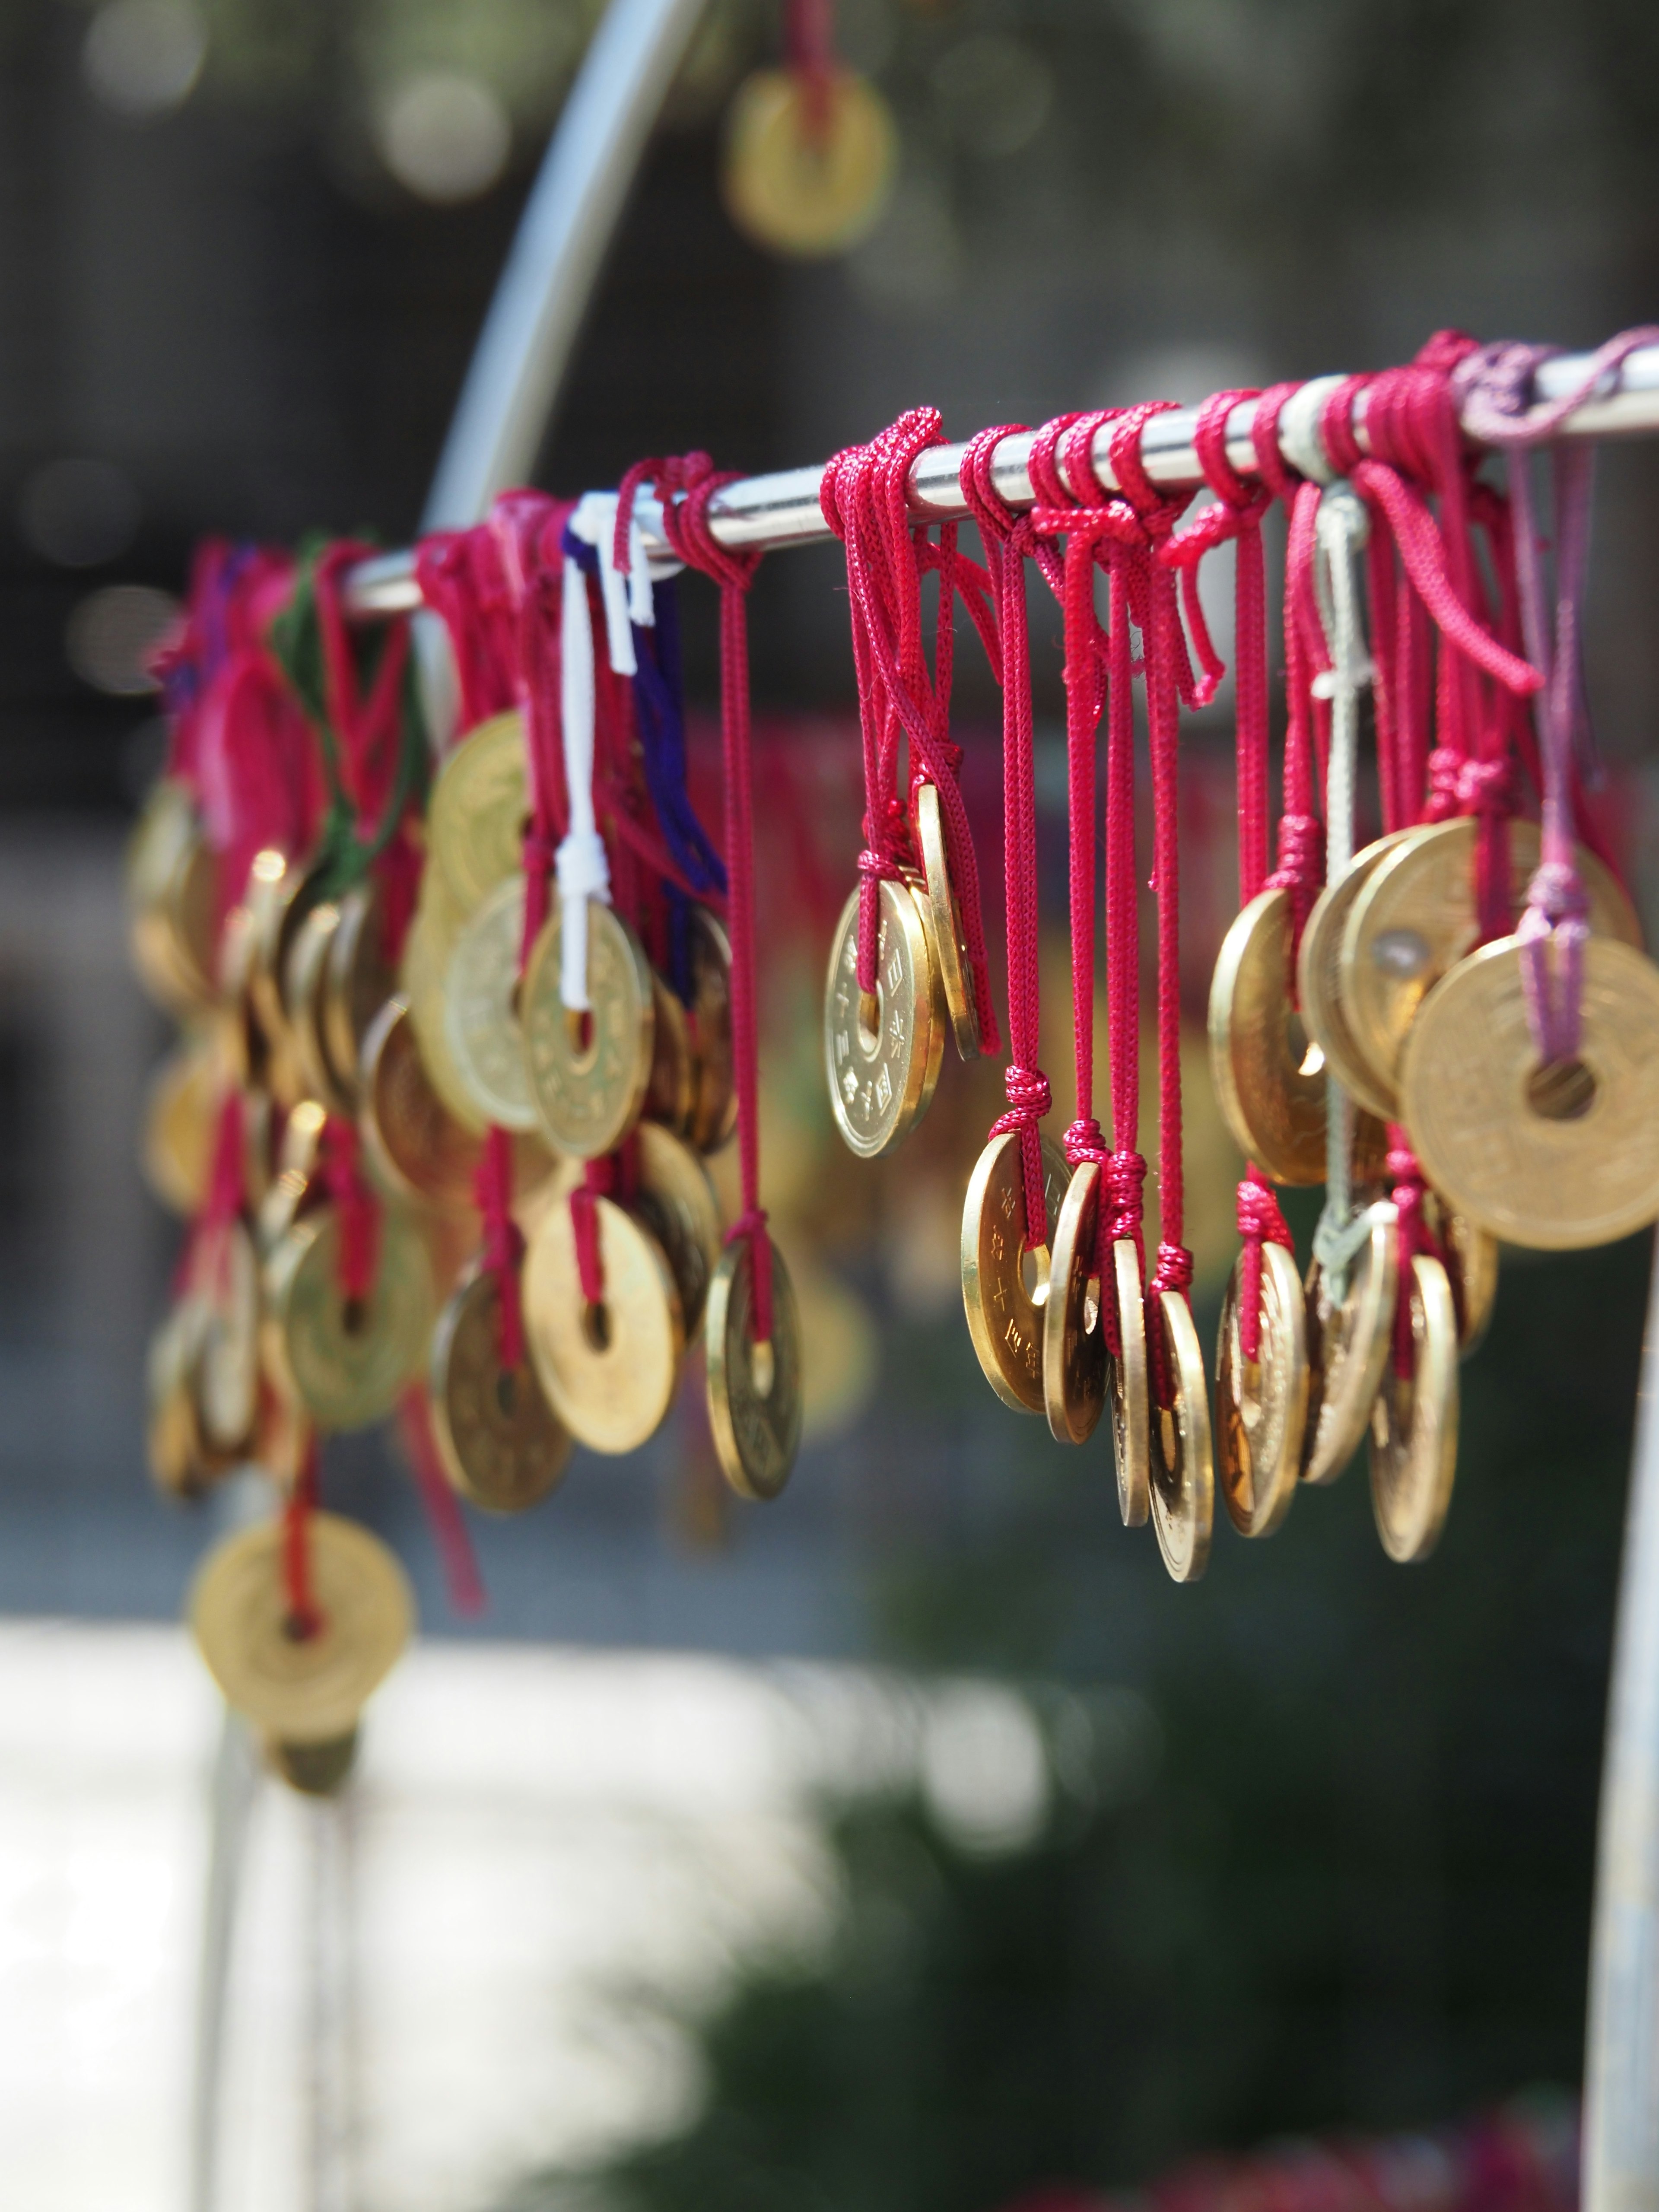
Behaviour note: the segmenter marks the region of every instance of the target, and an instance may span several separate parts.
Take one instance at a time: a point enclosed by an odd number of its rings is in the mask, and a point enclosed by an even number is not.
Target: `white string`
[[[610,903],[610,877],[605,847],[597,828],[592,788],[595,743],[595,676],[586,574],[575,558],[567,553],[564,562],[561,611],[561,715],[563,763],[570,822],[556,854],[556,882],[561,916],[560,995],[564,1008],[580,1012],[591,1006],[587,983],[587,908],[590,898]],[[615,496],[610,502],[614,523]],[[601,559],[602,579],[608,565]]]

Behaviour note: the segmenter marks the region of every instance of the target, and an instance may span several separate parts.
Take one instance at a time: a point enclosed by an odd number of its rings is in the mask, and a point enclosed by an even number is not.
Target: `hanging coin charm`
[[[1020,1136],[1012,1130],[993,1139],[981,1153],[968,1187],[963,1217],[961,1261],[964,1304],[972,1341],[986,1376],[1004,1402],[1015,1409],[1040,1414],[1044,1411],[1043,1333],[1050,1278],[1048,1247],[1026,1248],[1025,1191]],[[1046,1139],[1041,1140],[1045,1200],[1050,1224],[1060,1217],[1070,1174],[1063,1153]]]
[[[322,1206],[289,1229],[266,1263],[265,1357],[272,1374],[289,1395],[302,1403],[322,1430],[358,1429],[386,1417],[423,1361],[432,1325],[432,1283],[425,1246],[410,1223],[394,1208],[381,1216],[378,1267],[368,1293],[361,1300],[348,1297],[340,1284],[340,1219],[334,1206]]]
[[[554,1148],[581,1158],[597,1158],[616,1150],[639,1117],[652,1079],[655,1026],[654,979],[635,933],[609,904],[590,900],[587,908],[587,984],[592,1012],[580,1014],[564,1006],[560,991],[562,920],[556,903],[533,950],[522,986],[522,1025],[532,1097],[543,1132]]]
[[[1234,1265],[1222,1311],[1217,1356],[1217,1427],[1218,1467],[1224,1502],[1234,1526],[1248,1538],[1271,1534],[1281,1524],[1298,1486],[1310,1392],[1306,1302],[1293,1255],[1285,1246],[1266,1240],[1261,1244],[1260,1338],[1256,1359],[1246,1359],[1241,1345],[1240,1304],[1244,1269],[1243,1255]]]
[[[416,1199],[447,1213],[465,1213],[472,1208],[475,1176],[482,1154],[482,1141],[449,1113],[432,1085],[416,1041],[405,1000],[396,995],[386,1001],[363,1039],[360,1081],[359,1126],[371,1165],[392,1196]]]
[[[617,1455],[635,1449],[654,1433],[669,1411],[678,1376],[685,1332],[678,1289],[661,1247],[646,1227],[607,1197],[592,1199],[604,1286],[602,1300],[592,1303],[585,1297],[569,1203],[550,1206],[541,1218],[526,1248],[523,1275],[525,1328],[537,1373],[554,1412],[577,1441],[598,1451]]]
[[[1109,1362],[1102,1313],[1102,1288],[1096,1265],[1102,1172],[1097,1161],[1085,1159],[1072,1174],[1053,1233],[1048,1293],[1042,1326],[1042,1374],[1044,1404],[1051,1432],[1059,1442],[1081,1444],[1093,1433],[1106,1404]]]
[[[493,1270],[475,1265],[465,1272],[444,1307],[433,1337],[428,1382],[433,1434],[445,1470],[454,1487],[472,1503],[494,1512],[510,1513],[525,1510],[545,1496],[559,1480],[570,1456],[571,1441],[550,1407],[529,1362],[508,1368],[501,1359],[501,1288]]]
[[[1188,1302],[1182,1291],[1165,1290],[1152,1304],[1162,1329],[1170,1388],[1169,1406],[1152,1405],[1151,1418],[1151,1516],[1160,1553],[1170,1576],[1180,1583],[1199,1580],[1206,1567],[1212,1530],[1214,1479],[1210,1415],[1202,1352]]]
[[[1438,1539],[1450,1499],[1455,1468],[1459,1411],[1457,1321],[1447,1270],[1432,1255],[1414,1256],[1410,1291],[1410,1364],[1403,1374],[1393,1358],[1389,1359],[1371,1413],[1369,1457],[1373,1508],[1379,1535],[1388,1556],[1401,1564],[1426,1558]]]
[[[757,243],[777,252],[807,258],[837,254],[852,246],[872,227],[886,201],[896,169],[897,139],[891,112],[881,94],[864,78],[838,69],[826,73],[820,87],[810,86],[793,70],[764,70],[750,75],[738,89],[728,120],[723,191],[732,219]]]
[[[447,757],[434,783],[429,803],[427,835],[431,864],[462,913],[469,913],[522,866],[522,846],[528,807],[526,750],[522,716],[515,710],[490,718],[471,731]]]
[[[1303,1445],[1303,1480],[1314,1484],[1329,1483],[1343,1472],[1363,1439],[1391,1346],[1397,1275],[1398,1244],[1395,1208],[1382,1201],[1368,1209],[1369,1230],[1349,1267],[1346,1294],[1339,1305],[1333,1298],[1324,1269],[1316,1259],[1305,1288],[1310,1397]]]
[[[456,1071],[477,1113],[493,1124],[521,1132],[537,1124],[520,1015],[520,956],[524,928],[525,884],[516,874],[498,884],[462,926],[451,955],[445,986],[447,1042]]]
[[[860,1158],[872,1158],[897,1148],[927,1109],[940,1071],[945,1018],[943,992],[916,893],[908,882],[887,879],[879,883],[876,989],[872,1004],[860,991],[857,975],[859,892],[850,895],[833,941],[826,989],[823,1037],[826,1071],[834,1118],[847,1145]]]
[[[1389,834],[1364,848],[1316,900],[1303,933],[1297,963],[1297,991],[1304,1024],[1322,1056],[1327,1069],[1364,1110],[1362,1126],[1391,1111],[1388,1094],[1375,1081],[1349,1024],[1341,990],[1341,956],[1344,933],[1355,902],[1377,868],[1417,832],[1408,828]]]
[[[1112,1413],[1114,1453],[1121,1517],[1125,1527],[1144,1526],[1150,1511],[1151,1460],[1151,1398],[1147,1357],[1145,1293],[1140,1258],[1133,1241],[1119,1238],[1112,1247],[1114,1285],[1118,1310],[1119,1353],[1109,1366],[1109,1393]]]
[[[959,1057],[966,1062],[979,1057],[981,1042],[970,966],[963,933],[960,911],[950,875],[941,807],[937,786],[927,782],[916,792],[915,825],[925,896],[925,923]]]
[[[775,1243],[771,1247],[772,1336],[764,1345],[752,1339],[753,1263],[748,1237],[737,1237],[723,1249],[710,1286],[707,1312],[708,1395],[713,1437],[722,1468],[734,1491],[759,1503],[775,1498],[785,1486],[799,1449],[803,1417],[799,1322],[792,1283]]]

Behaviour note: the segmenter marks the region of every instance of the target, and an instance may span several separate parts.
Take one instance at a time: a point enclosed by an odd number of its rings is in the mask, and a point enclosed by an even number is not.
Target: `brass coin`
[[[1304,1024],[1322,1054],[1327,1069],[1358,1103],[1370,1114],[1387,1116],[1390,1111],[1388,1097],[1377,1089],[1350,1028],[1341,994],[1340,960],[1344,932],[1355,900],[1382,862],[1418,832],[1413,827],[1390,833],[1361,850],[1338,879],[1328,884],[1315,902],[1302,935],[1297,967],[1297,994]]]
[[[365,1426],[390,1413],[404,1388],[422,1367],[433,1322],[431,1271],[422,1237],[402,1212],[388,1208],[381,1217],[376,1277],[366,1297],[348,1303],[339,1285],[339,1224],[334,1207],[325,1206],[295,1223],[266,1261],[264,1346],[267,1366],[279,1387],[306,1407],[320,1429],[338,1430]]]
[[[301,1212],[319,1195],[316,1187],[327,1111],[317,1101],[303,1100],[288,1114],[277,1149],[275,1172],[256,1212],[256,1242],[262,1255],[268,1255],[289,1231]]]
[[[751,1341],[752,1257],[747,1238],[738,1238],[723,1249],[711,1283],[708,1310],[707,1390],[711,1429],[721,1468],[734,1491],[757,1502],[769,1502],[781,1492],[789,1478],[799,1445],[803,1413],[799,1321],[790,1276],[775,1243],[771,1247],[772,1336],[765,1348]]]
[[[1427,1558],[1438,1538],[1449,1505],[1455,1476],[1459,1419],[1458,1328],[1449,1279],[1439,1260],[1421,1253],[1413,1258],[1411,1293],[1412,1369],[1402,1377],[1390,1358],[1371,1413],[1369,1456],[1374,1516],[1384,1549],[1391,1559],[1403,1563]]]
[[[305,868],[273,848],[255,855],[243,900],[253,916],[252,950],[247,985],[254,1012],[273,1052],[294,1049],[291,1024],[283,989],[289,949],[316,896]]]
[[[718,919],[701,906],[693,906],[690,916],[690,1002],[685,1013],[691,1060],[691,1096],[688,1118],[683,1133],[700,1152],[711,1152],[724,1146],[735,1129],[737,1105],[732,1052],[731,1010],[731,950],[726,933]]]
[[[590,900],[587,913],[587,979],[592,1013],[579,1025],[568,1019],[560,989],[562,921],[556,903],[535,945],[521,991],[522,1023],[532,1097],[544,1136],[555,1149],[580,1158],[598,1158],[616,1150],[639,1117],[649,1086],[653,1064],[655,1006],[653,974],[635,933],[609,905]]]
[[[856,975],[859,892],[848,897],[832,945],[826,987],[823,1034],[827,1080],[836,1122],[848,1147],[860,1158],[872,1158],[897,1148],[927,1109],[941,1066],[945,1020],[944,994],[916,893],[908,882],[884,880],[878,884],[878,978],[874,1020],[866,1020]]]
[[[187,1218],[198,1212],[205,1201],[217,1140],[219,1121],[228,1085],[223,1049],[218,1036],[210,1030],[185,1039],[164,1059],[149,1082],[144,1112],[140,1163],[152,1192],[174,1212]]]
[[[348,890],[339,902],[339,922],[330,943],[319,1027],[324,1055],[339,1088],[350,1100],[356,1097],[363,1041],[372,1023],[396,988],[396,974],[387,956],[384,900],[379,883],[371,878]]]
[[[234,905],[226,918],[220,945],[220,995],[224,1009],[224,1033],[230,1079],[243,1089],[270,1091],[274,1079],[286,1100],[298,1095],[298,1079],[289,1054],[285,1068],[273,1068],[274,1054],[252,1006],[252,978],[258,927],[254,909],[245,899]]]
[[[1059,1442],[1081,1444],[1091,1435],[1105,1407],[1109,1364],[1103,1322],[1097,1250],[1101,1177],[1098,1162],[1085,1159],[1072,1174],[1053,1233],[1048,1295],[1042,1319],[1042,1377],[1044,1402],[1050,1431]]]
[[[482,1140],[449,1113],[433,1085],[420,1052],[405,999],[396,995],[386,1001],[364,1037],[359,1085],[359,1127],[375,1173],[392,1196],[417,1199],[446,1212],[465,1213],[473,1207],[475,1180],[483,1153]]]
[[[1513,939],[1486,945],[1445,975],[1424,1003],[1407,1042],[1402,1081],[1404,1114],[1425,1172],[1450,1206],[1494,1237],[1536,1249],[1571,1249],[1620,1237],[1659,1216],[1659,975],[1644,955],[1612,939],[1592,938],[1584,945],[1579,1060],[1568,1070],[1540,1071],[1527,1019],[1520,949]]]
[[[1004,1402],[1018,1411],[1044,1412],[1043,1329],[1049,1282],[1049,1254],[1046,1245],[1025,1251],[1025,1203],[1020,1138],[1012,1131],[993,1139],[981,1152],[967,1190],[963,1217],[961,1264],[964,1304],[973,1345],[988,1379]],[[1070,1171],[1062,1152],[1046,1138],[1041,1139],[1045,1199],[1051,1237],[1063,1206]]]
[[[306,1528],[310,1583],[319,1625],[303,1638],[291,1632],[284,1571],[285,1528],[279,1520],[246,1529],[216,1545],[197,1573],[188,1603],[190,1625],[207,1668],[232,1707],[289,1744],[321,1745],[351,1734],[365,1703],[399,1656],[410,1637],[414,1618],[413,1598],[400,1565],[386,1545],[357,1523],[320,1511],[308,1516]]]
[[[452,952],[445,983],[447,1038],[455,1070],[476,1110],[489,1121],[514,1130],[533,1128],[536,1120],[519,1011],[520,961],[525,914],[525,884],[520,875],[499,883],[465,922]]]
[[[183,781],[163,776],[152,787],[128,843],[125,873],[131,952],[136,970],[147,992],[166,1010],[181,1018],[206,1009],[214,1000],[218,862],[208,845],[194,797]]]
[[[1218,1102],[1234,1142],[1276,1183],[1304,1187],[1323,1183],[1326,1172],[1326,1066],[1324,1052],[1311,1038],[1290,999],[1291,907],[1288,891],[1268,889],[1243,908],[1227,933],[1212,976],[1208,1018],[1212,1073]],[[1361,1114],[1356,1136],[1356,1173],[1379,1171],[1387,1147],[1386,1133],[1369,1114]]]
[[[591,1309],[583,1298],[569,1206],[554,1206],[545,1211],[526,1249],[523,1280],[526,1329],[535,1369],[554,1411],[577,1441],[599,1451],[616,1455],[633,1450],[651,1437],[667,1414],[676,1388],[684,1335],[678,1291],[663,1251],[647,1229],[612,1200],[599,1197],[595,1203],[605,1291],[603,1304]]]
[[[765,69],[750,75],[739,87],[730,112],[724,172],[724,193],[732,220],[757,242],[775,252],[806,258],[838,253],[856,242],[872,228],[888,197],[896,165],[897,137],[890,110],[879,93],[862,77],[836,70],[826,88],[827,108],[821,128],[814,131],[807,93],[795,72]]]
[[[1152,1407],[1151,1516],[1160,1553],[1171,1578],[1182,1583],[1200,1579],[1206,1566],[1212,1530],[1214,1483],[1210,1413],[1202,1353],[1187,1298],[1180,1291],[1165,1291],[1156,1300],[1173,1389],[1169,1407]]]
[[[1118,1239],[1113,1245],[1114,1285],[1117,1302],[1120,1352],[1109,1365],[1109,1385],[1112,1413],[1114,1452],[1121,1516],[1125,1527],[1143,1526],[1150,1512],[1151,1459],[1151,1399],[1147,1356],[1145,1293],[1139,1255],[1132,1239]]]
[[[264,1202],[276,1171],[276,1109],[269,1093],[258,1089],[241,1091],[243,1193],[245,1206],[256,1214]]]
[[[259,1301],[258,1264],[252,1233],[240,1219],[225,1223],[206,1243],[197,1261],[197,1284],[205,1310],[196,1389],[204,1440],[211,1450],[240,1457],[252,1437],[259,1405]]]
[[[327,961],[340,921],[340,908],[332,901],[322,900],[311,908],[297,927],[289,947],[283,977],[283,997],[296,1061],[307,1094],[336,1113],[349,1113],[349,1103],[326,1055],[322,1032]]]
[[[929,782],[921,786],[916,795],[915,820],[926,895],[923,914],[959,1056],[965,1061],[977,1058],[981,1051],[977,1012],[971,984],[971,969],[963,936],[959,908],[949,872],[940,803],[936,786]]]
[[[653,1018],[652,1066],[641,1115],[674,1132],[683,1131],[690,1121],[695,1078],[686,1011],[674,992],[653,972],[652,981]]]
[[[1217,1355],[1218,1469],[1224,1501],[1234,1526],[1248,1538],[1273,1534],[1286,1515],[1298,1484],[1310,1391],[1305,1296],[1292,1254],[1282,1245],[1264,1242],[1261,1248],[1261,1331],[1258,1360],[1247,1362],[1241,1351],[1239,1322],[1243,1260],[1235,1262],[1222,1311]]]
[[[216,1476],[227,1471],[229,1462],[210,1454],[202,1432],[197,1393],[202,1343],[207,1319],[204,1302],[189,1292],[174,1304],[151,1338],[147,1363],[146,1447],[150,1473],[158,1488],[174,1498],[192,1499],[202,1495]]]
[[[450,954],[463,917],[440,890],[428,897],[426,886],[434,884],[434,872],[428,866],[423,884],[423,895],[404,945],[401,970],[401,993],[408,1002],[410,1019],[429,1081],[449,1115],[480,1137],[489,1126],[462,1084],[448,1042],[445,983]]]
[[[1474,880],[1477,824],[1470,817],[1459,817],[1418,830],[1381,863],[1355,899],[1341,938],[1340,988],[1352,1038],[1391,1118],[1397,1118],[1401,1055],[1407,1033],[1425,996],[1440,977],[1474,949],[1480,934]],[[1612,874],[1595,856],[1580,848],[1577,858],[1588,901],[1590,934],[1639,948],[1640,927],[1626,896]],[[1540,859],[1540,830],[1535,823],[1517,820],[1509,823],[1511,915],[1518,920]]]
[[[307,1796],[328,1797],[338,1794],[349,1778],[355,1762],[360,1733],[355,1728],[346,1735],[316,1744],[291,1743],[268,1734],[264,1741],[264,1756],[271,1770],[294,1790]]]
[[[1333,1304],[1320,1263],[1314,1261],[1305,1285],[1309,1401],[1303,1445],[1303,1480],[1322,1484],[1333,1480],[1345,1469],[1364,1436],[1392,1342],[1398,1254],[1395,1209],[1381,1202],[1371,1208],[1370,1234],[1351,1266],[1346,1297],[1340,1309]]]
[[[547,1494],[562,1474],[570,1455],[571,1440],[556,1418],[529,1362],[512,1370],[501,1364],[501,1289],[493,1270],[477,1265],[465,1273],[440,1316],[432,1342],[428,1385],[434,1438],[453,1486],[476,1504],[503,1514],[525,1510]]]
[[[686,1340],[693,1340],[702,1322],[711,1279],[720,1257],[721,1237],[718,1200],[708,1172],[698,1155],[667,1130],[643,1121],[635,1130],[635,1184],[629,1207],[645,1224],[664,1252],[678,1289]]]
[[[1499,1274],[1498,1240],[1446,1204],[1437,1193],[1428,1192],[1426,1207],[1429,1224],[1437,1241],[1451,1289],[1462,1357],[1473,1353],[1485,1336],[1495,1302]]]
[[[507,878],[521,871],[523,837],[528,808],[525,734],[520,713],[513,709],[479,724],[449,753],[431,788],[427,827],[429,859],[463,913],[471,912]]]

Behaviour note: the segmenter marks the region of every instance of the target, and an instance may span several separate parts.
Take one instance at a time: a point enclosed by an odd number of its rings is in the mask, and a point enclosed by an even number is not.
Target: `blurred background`
[[[1564,1259],[1509,1255],[1489,1340],[1466,1372],[1458,1493],[1435,1559],[1403,1571],[1382,1559],[1360,1468],[1255,1547],[1220,1529],[1207,1581],[1180,1590],[1117,1516],[1106,1444],[1066,1454],[991,1398],[963,1327],[954,1256],[961,1188],[998,1099],[995,1073],[948,1066],[932,1115],[898,1162],[860,1170],[834,1140],[817,1070],[821,962],[855,851],[854,696],[838,550],[775,557],[753,594],[768,995],[766,1183],[804,1297],[813,1385],[809,1449],[775,1507],[727,1506],[694,1399],[635,1460],[587,1458],[535,1515],[471,1528],[489,1607],[459,1614],[398,1452],[374,1437],[330,1444],[325,1493],[394,1540],[420,1588],[422,1643],[376,1704],[345,1828],[270,1790],[258,1802],[227,2033],[226,2208],[514,2212],[557,2207],[965,2212],[1135,2191],[1272,2193],[1313,2154],[1238,2171],[1191,2164],[1313,2135],[1393,2142],[1392,2203],[1570,2197],[1601,1732],[1648,1255],[1646,1240]],[[599,10],[582,0],[3,0],[0,49],[0,2180],[32,2209],[181,2206],[216,1700],[173,1622],[210,1523],[153,1496],[141,1449],[142,1364],[178,1234],[137,1173],[137,1131],[165,1030],[128,977],[119,901],[121,839],[161,748],[142,663],[205,531],[284,541],[318,526],[408,540],[520,206]],[[991,422],[1402,360],[1437,325],[1584,345],[1659,311],[1659,15],[1633,0],[839,0],[837,47],[891,102],[902,150],[885,210],[847,254],[806,265],[750,243],[721,202],[721,131],[734,89],[780,46],[768,0],[714,0],[650,147],[538,473],[561,492],[611,483],[633,459],[699,446],[744,471],[811,461],[930,400],[957,437]],[[1636,445],[1603,457],[1589,648],[1607,810],[1655,934],[1659,920],[1659,454]],[[1191,1213],[1206,1342],[1232,1252],[1232,1161],[1210,1099],[1200,1028],[1209,965],[1235,890],[1226,701],[1188,726],[1185,774]],[[1035,605],[1048,955],[1045,1061],[1069,1113],[1057,611]],[[967,641],[957,694],[975,805],[995,812],[996,699]],[[713,707],[713,607],[685,587],[694,697]],[[314,1943],[329,1913],[344,2013],[319,2024]]]

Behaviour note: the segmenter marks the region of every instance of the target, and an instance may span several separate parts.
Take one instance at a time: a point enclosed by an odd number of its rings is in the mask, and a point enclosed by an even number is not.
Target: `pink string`
[[[336,1211],[338,1229],[337,1283],[341,1296],[348,1302],[365,1301],[372,1292],[380,1267],[380,1208],[362,1170],[360,1139],[354,1121],[331,1115],[324,1125],[321,1150],[324,1182]]]
[[[488,1598],[459,1502],[444,1473],[432,1431],[430,1408],[426,1391],[416,1384],[405,1392],[399,1407],[399,1426],[421,1503],[438,1554],[450,1609],[459,1617],[477,1617],[488,1610]]]
[[[526,892],[520,961],[521,975],[546,921],[555,856],[568,823],[568,799],[564,787],[561,707],[561,616],[563,577],[562,533],[574,505],[529,489],[500,494],[484,526],[501,569],[511,641],[514,694],[524,724],[528,808],[522,847]]]
[[[416,548],[416,577],[424,605],[438,614],[445,625],[457,674],[459,703],[457,727],[459,734],[513,707],[517,693],[517,622],[510,602],[499,547],[488,525],[466,530],[434,532],[420,541]]]

